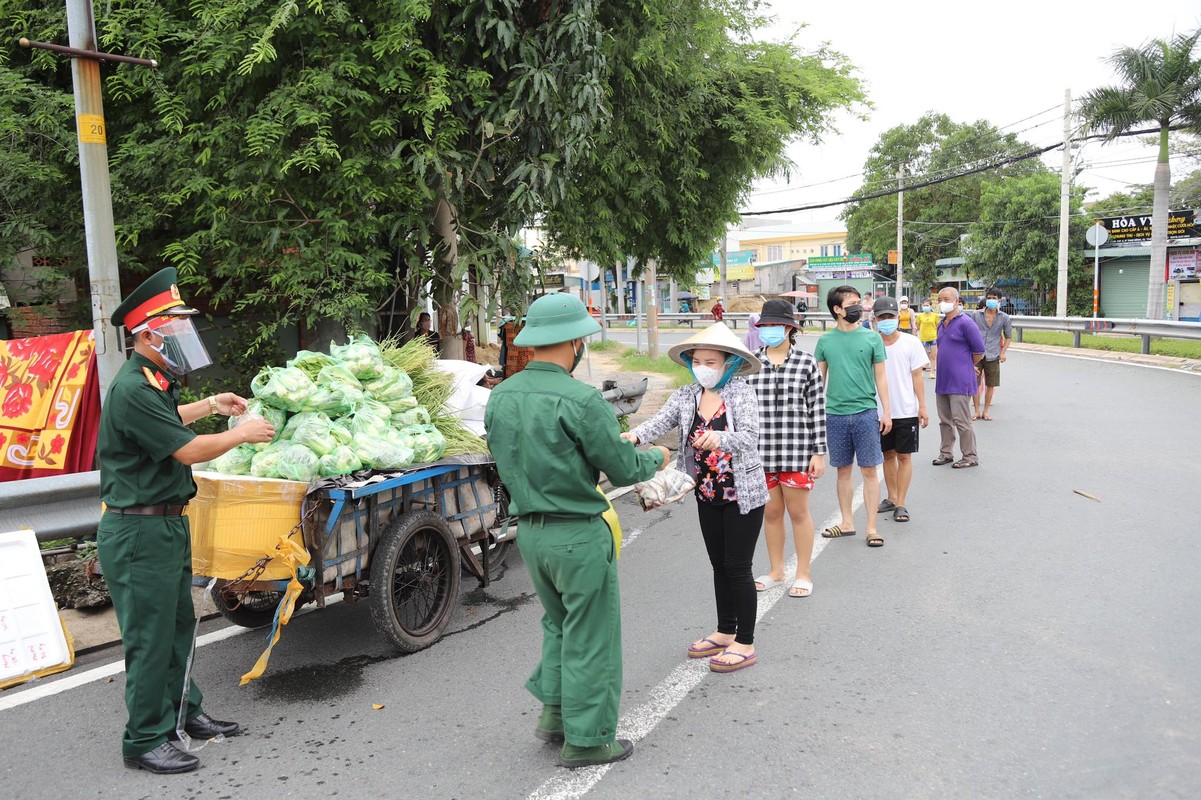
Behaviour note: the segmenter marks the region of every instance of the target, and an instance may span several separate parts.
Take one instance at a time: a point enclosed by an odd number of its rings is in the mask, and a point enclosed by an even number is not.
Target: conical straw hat
[[[739,356],[745,360],[737,375],[748,375],[760,371],[761,364],[757,357],[745,347],[744,342],[722,322],[716,322],[693,335],[686,340],[670,348],[668,357],[687,368],[692,363],[685,359],[685,354],[697,349],[707,349],[720,351]]]

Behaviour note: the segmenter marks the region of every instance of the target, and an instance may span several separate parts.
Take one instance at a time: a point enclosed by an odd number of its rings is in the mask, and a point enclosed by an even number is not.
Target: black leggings
[[[746,645],[753,644],[757,612],[757,595],[752,572],[752,562],[764,515],[764,506],[742,515],[736,502],[717,505],[697,501],[699,522],[713,571],[719,633],[734,634],[736,642]]]

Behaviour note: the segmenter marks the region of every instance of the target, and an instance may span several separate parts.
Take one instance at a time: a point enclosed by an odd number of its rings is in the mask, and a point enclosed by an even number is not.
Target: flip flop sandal
[[[893,520],[896,522],[908,522],[910,518],[909,514],[906,508],[902,506],[897,506],[893,514]]]
[[[884,545],[884,539],[879,533],[868,533],[866,540],[868,547],[880,547]]]
[[[731,663],[718,662],[711,658],[709,662],[710,671],[724,673],[736,671],[753,666],[757,663],[757,654],[747,655],[725,651],[724,650],[723,655],[730,656],[735,656],[743,660]]]
[[[756,588],[757,592],[763,592],[784,584],[785,583],[784,579],[777,580],[772,578],[768,575],[764,575],[759,577],[755,578]]]
[[[953,457],[942,455],[932,461],[932,465],[938,466],[950,463],[953,461]]]
[[[813,587],[813,581],[798,579],[794,581],[788,593],[789,597],[801,599],[806,598],[812,595]],[[796,594],[797,591],[804,591],[804,594]]]
[[[965,460],[961,460],[951,465],[955,469],[961,469],[975,467],[979,464],[975,462],[969,462]]]
[[[877,509],[878,513],[888,513],[898,507],[889,499],[883,499],[880,503]]]
[[[856,535],[856,531],[852,530],[842,530],[839,526],[835,525],[824,530],[821,534],[823,538],[837,538]]]
[[[710,643],[711,647],[701,648],[695,648],[690,645],[687,652],[690,659],[708,658],[719,654],[725,651],[727,645],[720,644],[708,638],[704,638],[699,641]]]

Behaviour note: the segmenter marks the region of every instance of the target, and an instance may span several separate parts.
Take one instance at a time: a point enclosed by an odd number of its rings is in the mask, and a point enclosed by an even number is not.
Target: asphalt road
[[[259,633],[222,640],[198,650],[196,673],[211,714],[244,722],[246,734],[204,748],[198,773],[164,778],[122,769],[123,675],[115,675],[0,711],[0,798],[410,797],[453,798],[915,797],[1193,798],[1201,786],[1201,629],[1194,620],[1201,563],[1194,509],[1201,478],[1196,413],[1201,377],[1192,374],[1012,351],[991,421],[978,424],[980,468],[955,471],[929,464],[937,449],[936,422],[925,432],[909,503],[912,523],[881,522],[887,546],[869,550],[862,537],[818,543],[814,597],[800,600],[763,593],[757,641],[761,663],[745,672],[717,676],[684,656],[686,645],[714,628],[711,581],[691,501],[644,515],[628,496],[617,501],[628,541],[621,561],[625,670],[622,729],[639,738],[633,758],[613,767],[568,772],[554,766],[556,750],[531,736],[539,708],[521,685],[538,657],[540,608],[515,550],[504,577],[484,592],[467,581],[449,636],[424,652],[396,658],[375,635],[366,606],[339,605],[294,619],[277,647],[266,677],[247,688],[236,684],[264,645]],[[819,525],[836,513],[833,479],[824,478],[811,497]],[[0,693],[0,706],[28,690]]]

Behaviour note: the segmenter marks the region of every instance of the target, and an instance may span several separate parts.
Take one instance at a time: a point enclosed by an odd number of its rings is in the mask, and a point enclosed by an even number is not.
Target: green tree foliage
[[[864,183],[853,196],[859,197],[897,187],[898,170],[904,166],[905,184],[914,184],[955,174],[1031,151],[1032,147],[1010,133],[1003,133],[985,120],[963,125],[943,114],[930,112],[911,125],[898,126],[885,132],[870,152],[864,166]],[[989,181],[1022,177],[1046,171],[1037,159],[1029,159],[995,169],[904,192],[904,245],[906,282],[912,282],[919,295],[934,285],[936,272],[934,266],[936,259],[960,256],[960,238],[979,216],[982,186]],[[888,250],[896,248],[897,196],[858,200],[848,205],[842,214],[848,228],[848,246],[851,252],[871,253],[876,264],[886,264]]]
[[[1123,191],[1114,193],[1088,206],[1089,212],[1098,217],[1152,213],[1154,198],[1154,184],[1136,184]],[[1172,184],[1169,189],[1169,210],[1186,209],[1201,209],[1201,170],[1194,170],[1188,175]]]
[[[1186,126],[1194,132],[1201,132],[1201,60],[1194,56],[1201,34],[1200,29],[1188,34],[1178,34],[1167,39],[1155,39],[1139,47],[1122,47],[1109,59],[1119,79],[1119,84],[1094,90],[1083,97],[1080,113],[1089,125],[1107,135],[1111,140],[1149,122],[1159,128],[1159,152],[1154,175],[1151,252],[1151,264],[1165,264],[1167,249],[1167,223],[1170,197],[1169,132],[1173,126]],[[1165,315],[1163,271],[1152,268],[1149,275],[1147,317],[1161,320]]]
[[[805,53],[792,44],[751,41],[750,36],[764,21],[755,15],[758,3],[741,0],[619,0],[602,4],[603,25],[610,33],[605,40],[607,102],[611,116],[598,131],[594,150],[570,170],[566,201],[547,214],[546,227],[555,241],[605,266],[632,256],[640,265],[656,258],[660,274],[691,282],[698,264],[705,262],[728,224],[737,220],[739,206],[754,179],[786,171],[785,146],[800,137],[816,140],[830,130],[829,121],[835,109],[857,107],[864,95],[847,59],[826,47]]]
[[[1059,215],[1061,192],[1059,176],[1046,171],[1022,177],[982,182],[978,218],[969,228],[964,250],[972,277],[993,285],[1002,280],[1030,281],[1028,289],[1006,286],[1006,294],[1032,299],[1056,288],[1058,273]],[[1068,299],[1068,315],[1090,315],[1092,306],[1092,277],[1091,260],[1086,265],[1081,246],[1090,221],[1080,214],[1085,189],[1073,189],[1070,202],[1071,220],[1069,241],[1077,245],[1069,248]]]

